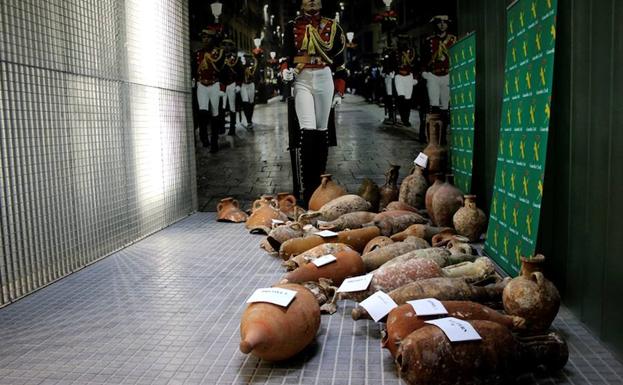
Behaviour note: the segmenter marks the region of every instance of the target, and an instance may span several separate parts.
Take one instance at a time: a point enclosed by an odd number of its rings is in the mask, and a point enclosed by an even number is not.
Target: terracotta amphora
[[[443,121],[440,114],[431,113],[427,114],[426,127],[429,143],[423,151],[424,154],[428,156],[428,162],[427,166],[429,183],[433,183],[435,179],[434,176],[437,173],[445,173],[447,165],[447,150],[445,146],[441,145],[441,136],[443,129]]]
[[[251,233],[260,233],[267,234],[271,231],[273,220],[279,220],[285,222],[288,220],[287,216],[277,208],[277,202],[269,195],[264,195],[261,199],[254,201],[252,209],[252,214],[246,222],[246,228],[250,230]]]
[[[282,192],[277,194],[277,202],[279,210],[283,212],[289,218],[293,220],[297,219],[299,215],[305,212],[305,210],[296,204],[296,198],[291,194],[286,192]]]
[[[400,187],[399,198],[398,200],[411,206],[417,208],[424,208],[425,202],[425,197],[428,187],[428,182],[424,175],[422,167],[415,166],[410,175],[403,180]]]
[[[386,178],[386,182],[380,189],[380,195],[379,210],[382,210],[391,202],[398,200],[399,190],[397,184],[399,173],[400,165],[390,165],[390,167],[385,174]]]
[[[375,182],[368,178],[365,178],[362,183],[358,191],[358,195],[360,196],[370,203],[371,207],[370,210],[374,212],[379,212],[380,191],[379,186]]]
[[[239,206],[239,202],[232,197],[228,197],[221,200],[217,206],[217,221],[224,222],[228,222],[239,223],[244,222],[248,219],[248,215],[241,210]]]
[[[509,314],[525,318],[526,320],[526,328],[533,331],[542,331],[548,329],[555,318],[558,312],[560,305],[560,296],[558,291],[554,284],[543,276],[543,272],[545,257],[540,254],[531,259],[523,257],[521,259],[522,265],[520,275],[510,281],[504,289],[502,298],[505,311]]]
[[[454,215],[463,205],[463,195],[462,191],[453,185],[453,174],[446,174],[446,181],[437,190],[434,194],[432,202],[432,210],[431,217],[437,226],[450,227],[453,225],[452,220]]]
[[[435,180],[433,184],[427,189],[425,196],[425,207],[433,223],[435,223],[433,216],[432,202],[434,195],[439,188],[445,181],[445,174],[437,173],[435,176]]]
[[[333,181],[331,174],[324,174],[320,176],[322,178],[320,186],[315,190],[310,199],[308,206],[309,210],[317,211],[325,204],[329,202],[334,199],[347,194],[346,190]]]
[[[485,231],[487,219],[483,211],[476,206],[476,195],[464,195],[464,206],[455,213],[453,217],[453,223],[457,233],[468,238],[471,243],[479,240],[482,233]]]

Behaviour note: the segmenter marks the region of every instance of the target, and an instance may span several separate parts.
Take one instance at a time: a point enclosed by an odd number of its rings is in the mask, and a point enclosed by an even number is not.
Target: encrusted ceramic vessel
[[[380,195],[379,210],[383,209],[391,202],[398,200],[399,194],[399,190],[397,184],[399,173],[400,165],[390,165],[390,167],[385,174],[386,178],[386,182],[380,189]]]
[[[315,190],[310,199],[308,206],[310,210],[316,211],[320,209],[323,205],[333,200],[334,199],[347,194],[346,190],[333,181],[331,174],[325,174],[321,175],[321,179],[322,178],[320,186]]]
[[[410,175],[405,178],[402,182],[399,193],[399,201],[416,208],[424,208],[425,202],[425,196],[429,185],[427,180],[424,175],[422,167],[415,166]]]
[[[248,219],[248,215],[241,210],[239,206],[239,202],[232,197],[228,197],[221,200],[217,206],[217,221],[226,222],[232,222],[237,223],[244,222]]]
[[[426,126],[428,137],[428,144],[422,152],[429,157],[427,167],[430,183],[434,183],[434,175],[437,173],[445,173],[447,165],[447,150],[445,146],[441,145],[441,136],[443,129],[443,121],[440,114],[431,113],[427,115]]]
[[[453,226],[453,216],[463,205],[463,195],[462,191],[453,185],[453,175],[449,174],[446,177],[446,181],[437,190],[434,194],[432,201],[432,211],[431,216],[436,226],[449,227]]]
[[[246,222],[246,228],[252,233],[268,234],[271,230],[273,224],[273,220],[283,221],[285,223],[289,218],[277,208],[277,202],[269,195],[264,195],[261,199],[254,201],[252,209],[252,213]]]
[[[464,195],[464,206],[461,208],[454,214],[453,219],[454,228],[456,229],[458,234],[462,235],[468,238],[471,243],[479,240],[482,233],[485,231],[487,219],[483,211],[476,206],[476,195]]]

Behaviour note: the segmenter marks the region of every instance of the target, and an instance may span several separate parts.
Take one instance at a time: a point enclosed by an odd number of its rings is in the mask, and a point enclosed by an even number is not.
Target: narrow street
[[[210,154],[207,148],[199,147],[196,150],[199,211],[215,211],[219,200],[228,196],[238,199],[244,208],[263,194],[273,194],[292,191],[292,179],[289,153],[287,149],[287,117],[286,104],[275,98],[268,104],[256,106],[254,117],[255,128],[251,132],[238,126],[236,139],[222,135],[220,141],[221,150],[215,154]],[[327,172],[333,174],[336,181],[346,187],[349,192],[356,193],[364,178],[370,178],[381,186],[385,180],[384,174],[391,164],[401,165],[399,182],[408,174],[413,160],[424,146],[416,141],[418,135],[417,112],[412,110],[411,120],[413,127],[395,127],[382,125],[384,114],[383,108],[367,102],[359,96],[347,95],[342,105],[338,107],[337,120],[338,147],[330,148]]]

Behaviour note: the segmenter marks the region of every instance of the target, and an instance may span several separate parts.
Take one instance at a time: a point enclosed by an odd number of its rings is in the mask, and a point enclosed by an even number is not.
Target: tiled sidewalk
[[[381,349],[379,326],[370,321],[351,321],[350,312],[355,303],[340,303],[338,314],[324,316],[315,344],[287,363],[270,364],[238,352],[239,322],[246,300],[253,290],[276,282],[284,274],[279,262],[259,248],[260,236],[248,234],[242,224],[217,224],[213,213],[198,213],[36,293],[0,310],[0,385],[77,384],[310,384],[321,385],[400,384],[389,354]],[[623,366],[563,307],[554,327],[566,336],[570,350],[570,360],[563,371],[552,376],[527,377],[522,383],[555,384],[623,384]]]

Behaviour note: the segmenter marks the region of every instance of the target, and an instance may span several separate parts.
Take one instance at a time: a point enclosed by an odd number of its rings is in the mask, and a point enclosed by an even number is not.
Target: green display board
[[[475,79],[476,73],[476,37],[473,33],[456,42],[450,49],[450,93],[451,107],[450,114],[451,122],[450,126],[451,134],[450,152],[451,158],[451,165],[454,176],[455,185],[465,193],[470,193],[472,180],[475,111],[476,85]]]
[[[495,180],[485,250],[508,274],[516,275],[520,268],[520,256],[530,257],[534,255],[538,231],[549,126],[556,33],[556,0],[519,0],[507,10],[507,42],[504,86],[501,123]]]

